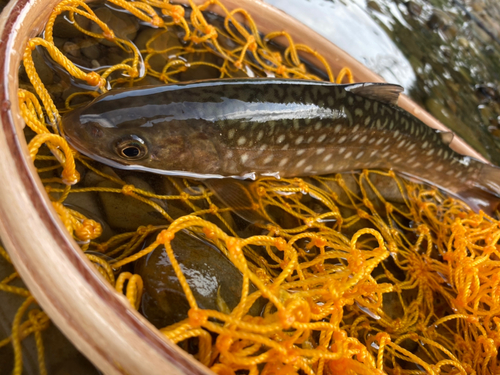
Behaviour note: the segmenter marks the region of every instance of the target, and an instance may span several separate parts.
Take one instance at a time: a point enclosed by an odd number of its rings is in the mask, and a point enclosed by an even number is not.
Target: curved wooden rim
[[[209,370],[201,365],[171,342],[165,339],[141,316],[131,309],[124,297],[115,293],[83,255],[56,215],[31,162],[28,157],[27,148],[21,130],[22,126],[17,99],[17,72],[26,40],[41,27],[58,0],[18,0],[9,4],[0,17],[0,78],[4,84],[0,88],[0,119],[1,123],[0,148],[3,152],[0,163],[0,235],[17,269],[37,300],[57,325],[82,352],[106,374],[210,374]],[[335,70],[346,64],[352,68],[358,81],[380,81],[381,79],[344,52],[304,26],[297,23],[294,19],[258,0],[228,0],[224,2],[230,10],[239,7],[247,9],[262,30],[274,30],[276,24],[287,30],[298,43],[305,42],[317,50],[325,51],[324,55]],[[442,125],[408,99],[404,97],[399,104],[432,126],[444,129]],[[472,149],[455,138],[455,147],[458,151],[478,156]]]

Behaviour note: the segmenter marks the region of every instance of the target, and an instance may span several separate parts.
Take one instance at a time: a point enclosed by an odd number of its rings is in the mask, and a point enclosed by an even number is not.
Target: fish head
[[[93,159],[115,168],[142,171],[172,175],[188,176],[198,174],[217,173],[220,164],[218,154],[209,136],[203,132],[189,127],[186,123],[175,120],[152,123],[150,118],[140,118],[136,116],[130,121],[126,116],[127,110],[122,111],[119,118],[110,111],[98,113],[93,109],[91,105],[73,111],[65,115],[62,120],[62,131],[69,144],[78,151]]]

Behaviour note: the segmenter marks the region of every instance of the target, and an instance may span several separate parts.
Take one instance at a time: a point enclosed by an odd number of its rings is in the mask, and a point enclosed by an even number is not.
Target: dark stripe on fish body
[[[397,86],[380,84],[336,85],[326,82],[269,79],[207,81],[184,84],[112,91],[100,97],[86,107],[77,110],[64,117],[63,124],[66,136],[74,147],[85,154],[115,167],[161,173],[200,177],[247,177],[272,174],[287,177],[323,174],[366,168],[394,169],[430,182],[453,193],[465,186],[481,185],[498,186],[483,175],[484,164],[453,152],[435,131],[408,113],[387,103],[398,96]],[[127,137],[140,140],[146,150],[144,157],[128,160],[115,149]]]

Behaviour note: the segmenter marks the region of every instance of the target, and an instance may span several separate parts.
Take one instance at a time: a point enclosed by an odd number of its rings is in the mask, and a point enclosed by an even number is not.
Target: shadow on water
[[[403,84],[406,93],[490,160],[500,165],[500,94],[498,90],[500,79],[500,4],[494,0],[427,0],[265,0],[271,4],[282,9],[336,44],[388,81]]]

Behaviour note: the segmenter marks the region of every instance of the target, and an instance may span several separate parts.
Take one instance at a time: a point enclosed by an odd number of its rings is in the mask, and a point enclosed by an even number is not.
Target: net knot
[[[151,19],[151,25],[155,27],[160,27],[164,26],[164,22],[162,18],[156,15],[154,15]]]
[[[84,219],[81,226],[75,228],[75,233],[76,237],[83,241],[92,240],[99,237],[102,233],[102,225],[97,222],[93,220],[89,219]]]
[[[160,243],[165,244],[168,242],[170,242],[175,238],[175,234],[173,232],[166,229],[164,230],[162,230],[158,235],[156,239],[156,241]]]
[[[208,318],[207,314],[204,311],[197,308],[192,308],[188,311],[188,315],[189,323],[193,328],[198,328],[200,327],[207,322]]]
[[[86,75],[85,80],[89,85],[94,86],[104,87],[106,83],[106,80],[99,75],[98,73],[94,72],[90,72]]]
[[[134,193],[135,187],[134,185],[124,185],[122,188],[122,193],[125,195],[132,195]]]

